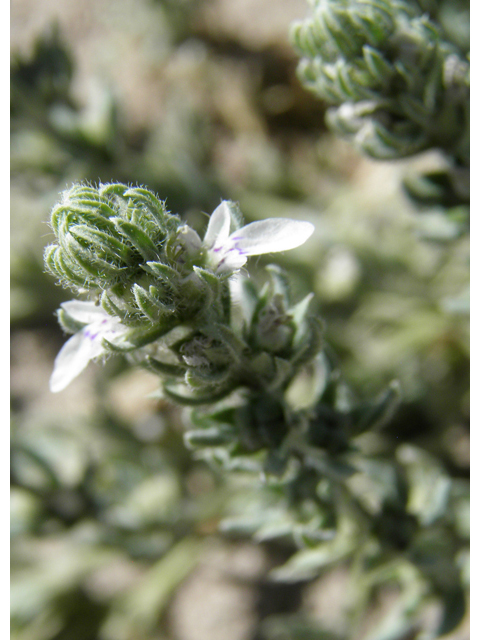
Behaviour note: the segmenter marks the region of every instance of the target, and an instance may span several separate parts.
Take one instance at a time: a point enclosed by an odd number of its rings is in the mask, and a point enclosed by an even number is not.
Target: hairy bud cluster
[[[62,194],[62,201],[54,207],[51,216],[51,225],[59,244],[48,247],[45,258],[47,267],[66,285],[89,290],[107,290],[122,286],[140,273],[146,264],[167,255],[167,237],[179,227],[179,219],[167,213],[162,202],[158,201],[151,193],[141,189],[130,189],[124,185],[112,184],[96,188],[85,185],[76,185]]]
[[[280,218],[261,220],[241,227],[240,213],[235,203],[224,200],[211,215],[203,240],[177,216],[167,212],[163,203],[150,191],[121,184],[110,184],[98,186],[76,185],[64,193],[62,200],[52,211],[51,225],[58,242],[46,248],[45,262],[48,269],[64,284],[83,294],[89,294],[89,300],[64,302],[57,315],[63,328],[74,335],[64,346],[57,358],[51,384],[53,391],[60,391],[93,359],[113,351],[129,352],[134,361],[146,364],[164,377],[182,378],[193,395],[186,403],[209,402],[232,391],[246,380],[246,363],[251,351],[251,343],[242,341],[230,325],[230,277],[245,264],[249,256],[295,248],[304,243],[313,231],[312,223]],[[252,337],[258,346],[284,354],[295,333],[280,298],[258,310]],[[180,341],[168,343],[169,360],[157,359],[159,348],[166,348],[161,340],[174,329],[181,327],[184,335]],[[264,361],[259,371],[268,367]]]
[[[410,155],[434,146],[443,149],[465,166],[469,161],[469,63],[455,46],[443,38],[439,28],[416,3],[403,0],[312,0],[312,17],[293,25],[292,39],[302,58],[298,68],[298,75],[305,86],[326,101],[335,105],[327,112],[327,122],[339,133],[349,137],[368,154],[378,159],[391,159]]]
[[[51,212],[51,225],[58,242],[46,248],[45,263],[48,269],[61,283],[82,293],[86,291],[96,296],[105,312],[131,329],[126,336],[124,349],[143,346],[212,305],[213,298],[220,295],[225,286],[219,277],[203,268],[201,251],[190,253],[185,242],[185,227],[178,216],[168,213],[164,204],[149,190],[141,188],[130,188],[122,184],[107,184],[96,188],[84,185],[76,185],[64,193],[62,200]],[[60,321],[67,332],[73,330],[67,313],[63,309],[59,314]]]
[[[193,405],[209,402],[211,397],[218,399],[224,397],[239,387],[265,390],[269,394],[282,396],[285,390],[305,363],[314,359],[322,348],[323,323],[309,312],[311,294],[296,305],[290,305],[285,285],[286,277],[278,267],[273,265],[266,268],[271,279],[260,292],[250,280],[237,280],[235,287],[237,310],[242,325],[239,331],[223,323],[207,324],[173,345],[171,349],[177,356],[179,364],[175,370],[169,369],[169,381],[165,387],[165,392],[180,404]],[[162,373],[162,364],[150,356],[147,363],[152,369]]]

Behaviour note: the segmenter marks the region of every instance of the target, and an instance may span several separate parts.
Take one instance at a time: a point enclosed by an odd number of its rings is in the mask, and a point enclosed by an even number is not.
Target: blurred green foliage
[[[434,152],[412,160],[380,165],[360,157],[345,143],[327,133],[322,123],[326,106],[304,93],[295,77],[296,60],[287,38],[289,16],[282,31],[260,37],[252,16],[251,40],[228,28],[226,1],[215,22],[200,2],[140,2],[122,56],[139,55],[150,73],[148,86],[141,86],[127,67],[122,77],[139,104],[150,106],[144,119],[136,122],[116,83],[118,61],[112,53],[112,75],[89,88],[77,83],[79,48],[66,28],[58,25],[36,39],[27,55],[13,50],[11,66],[12,294],[12,637],[16,640],[117,640],[190,639],[177,620],[192,608],[172,609],[175,596],[208,556],[210,546],[232,538],[235,546],[253,533],[268,561],[249,586],[254,596],[248,637],[264,640],[332,638],[395,638],[438,637],[461,622],[468,590],[468,431],[469,345],[467,296],[469,247],[461,211],[446,218],[437,198],[423,198],[421,212],[403,194],[401,183],[406,174],[421,175],[444,171],[443,161]],[[308,247],[279,258],[289,272],[299,299],[313,289],[319,313],[326,321],[326,337],[346,379],[361,398],[374,396],[393,379],[399,380],[404,400],[390,424],[359,439],[358,445],[370,468],[346,481],[361,508],[373,511],[382,500],[391,503],[391,522],[382,521],[382,537],[398,548],[409,535],[411,517],[422,523],[422,531],[409,548],[410,557],[380,565],[378,548],[361,547],[365,557],[354,557],[364,530],[351,530],[348,509],[339,536],[328,540],[332,523],[319,521],[318,509],[300,496],[308,494],[309,477],[291,488],[289,505],[275,482],[263,483],[246,470],[226,477],[184,448],[181,413],[161,400],[139,405],[137,399],[153,389],[144,378],[131,378],[119,358],[84,378],[64,401],[52,401],[46,386],[56,350],[63,340],[52,313],[69,296],[42,271],[42,249],[53,238],[45,222],[60,190],[79,180],[144,184],[166,198],[168,207],[199,228],[222,197],[239,201],[248,219],[293,215],[316,223],[316,233]],[[350,594],[364,597],[332,628],[310,608],[302,594],[326,577],[331,564],[350,569]],[[458,49],[467,52],[468,3],[424,1],[420,7],[441,23]],[[119,19],[104,36],[103,48],[118,52],[115,42],[130,19]],[[288,602],[278,599],[283,582],[293,581]],[[203,611],[207,618],[213,608],[206,581]],[[136,51],[134,42],[154,43],[153,50]],[[318,485],[319,502],[331,500]],[[395,475],[383,463],[395,459]],[[308,375],[298,395],[308,394]],[[434,608],[430,618],[422,613],[426,604]],[[437,602],[446,604],[442,618]],[[394,596],[383,607],[384,594]]]

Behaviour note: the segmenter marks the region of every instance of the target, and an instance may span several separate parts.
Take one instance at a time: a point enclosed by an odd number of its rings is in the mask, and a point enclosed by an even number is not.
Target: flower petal
[[[97,322],[110,317],[102,307],[95,305],[95,303],[91,301],[86,301],[73,300],[61,303],[62,309],[73,319],[86,324]]]
[[[283,251],[295,248],[303,244],[314,231],[314,225],[309,222],[278,218],[272,218],[251,223],[231,235],[228,241],[228,250],[235,250],[244,255],[258,255],[266,253]]]
[[[92,327],[85,327],[83,330],[75,334],[65,343],[55,359],[54,370],[50,379],[50,390],[55,393],[60,391],[67,387],[73,379],[79,375],[88,364],[90,360],[100,355],[103,351],[102,342],[86,332]]]
[[[234,249],[233,249],[217,256],[219,259],[215,267],[215,271],[218,273],[233,272],[239,270],[247,261],[247,254],[244,255],[240,252]]]
[[[196,232],[192,228],[187,225],[183,225],[179,230],[178,238],[186,249],[188,253],[192,254],[200,250],[202,243],[200,238]]]
[[[215,246],[222,246],[226,241],[229,235],[231,220],[231,216],[229,207],[227,201],[223,201],[214,211],[210,217],[207,229],[204,238],[204,245],[208,248]]]

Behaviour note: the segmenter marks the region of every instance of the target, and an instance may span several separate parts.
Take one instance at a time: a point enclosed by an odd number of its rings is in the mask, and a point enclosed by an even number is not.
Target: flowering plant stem
[[[254,471],[265,485],[258,498],[268,500],[251,531],[259,540],[289,534],[303,548],[276,575],[283,580],[312,577],[327,563],[362,555],[362,579],[374,585],[371,568],[391,560],[392,555],[401,554],[416,544],[423,528],[420,520],[408,510],[409,490],[404,473],[391,464],[361,455],[358,437],[377,428],[390,418],[398,400],[398,384],[392,383],[375,401],[357,404],[324,345],[324,325],[312,309],[312,293],[294,304],[291,299],[288,276],[274,264],[266,268],[267,281],[262,287],[239,271],[250,256],[295,248],[305,242],[314,230],[311,223],[275,218],[242,226],[240,210],[233,202],[223,202],[211,216],[204,239],[164,208],[164,204],[149,190],[114,184],[98,186],[74,185],[53,210],[51,222],[57,241],[45,250],[46,267],[83,299],[63,303],[57,315],[64,330],[73,334],[57,356],[51,382],[51,391],[60,392],[94,359],[121,353],[133,364],[146,367],[161,378],[161,393],[175,403],[190,408],[185,439],[187,445],[221,468]],[[357,477],[369,482],[376,504],[367,504],[356,488]],[[308,398],[299,399],[302,377],[310,378],[312,390]],[[435,588],[449,594],[454,587],[433,582]],[[239,525],[224,523],[225,531]],[[278,509],[284,514],[278,522]]]

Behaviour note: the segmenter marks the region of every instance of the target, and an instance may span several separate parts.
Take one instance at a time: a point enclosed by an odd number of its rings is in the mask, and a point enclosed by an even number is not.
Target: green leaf
[[[339,52],[347,58],[353,58],[358,50],[358,44],[356,40],[355,34],[350,33],[346,33],[345,28],[345,21],[339,20],[339,14],[333,10],[329,5],[322,15],[322,19],[325,30],[329,33],[330,38],[338,49]]]
[[[163,375],[161,376],[182,377],[185,375],[186,367],[178,364],[166,363],[158,360],[158,359],[148,356],[147,355],[145,366],[154,372]]]
[[[439,636],[452,632],[460,623],[464,617],[466,612],[466,599],[464,591],[459,587],[447,593],[443,597],[443,613],[442,620],[437,631]]]
[[[246,342],[239,336],[228,326],[220,323],[214,323],[210,331],[207,334],[222,342],[228,349],[232,357],[236,363],[240,363],[245,353],[249,351],[249,348]]]
[[[211,428],[189,431],[185,434],[184,438],[186,445],[193,448],[196,447],[214,447],[230,443],[235,437],[235,432],[232,430],[224,429],[217,427],[211,427]]]
[[[315,469],[323,475],[337,481],[346,479],[354,475],[357,471],[357,469],[348,463],[340,459],[335,459],[326,454],[322,451],[313,447],[304,447],[304,450],[307,454],[305,461],[309,466]]]
[[[176,290],[175,283],[179,280],[180,276],[177,270],[167,265],[157,261],[149,261],[144,265],[142,265],[142,269],[166,283],[174,290]]]
[[[308,316],[306,320],[309,326],[309,332],[300,343],[293,357],[290,361],[292,365],[298,368],[313,359],[321,350],[323,346],[324,322],[319,318],[312,316]]]
[[[387,389],[379,398],[376,402],[355,408],[350,412],[351,424],[351,434],[355,436],[368,430],[378,429],[389,421],[399,404],[401,392],[399,383],[396,381],[392,381]]]
[[[271,282],[273,290],[273,294],[281,295],[286,307],[289,305],[290,285],[287,275],[282,268],[275,264],[270,264],[265,267]]]
[[[121,353],[126,353],[147,345],[155,341],[169,333],[173,328],[179,324],[175,319],[166,319],[163,323],[159,323],[152,327],[146,329],[142,326],[133,328],[123,334],[122,338],[122,342],[117,343],[113,343],[104,338],[103,341],[110,351]]]
[[[124,322],[126,322],[128,313],[120,308],[113,300],[112,297],[107,291],[103,291],[100,299],[100,303],[103,309],[110,315],[115,316],[119,318]]]
[[[115,218],[114,222],[119,231],[126,236],[147,262],[148,261],[156,260],[159,254],[159,250],[145,232],[137,226],[120,218]]]
[[[84,248],[70,233],[66,238],[66,248],[68,252],[68,257],[79,264],[83,268],[85,272],[93,276],[97,279],[106,287],[111,285],[107,278],[120,278],[126,267],[118,267],[103,259],[97,256],[89,249]]]
[[[123,197],[126,190],[128,190],[128,186],[121,183],[112,183],[110,184],[100,185],[98,192],[101,196],[116,196]]]
[[[368,69],[375,81],[383,86],[387,84],[394,74],[394,70],[391,64],[386,60],[385,60],[380,51],[368,45],[364,45],[362,50],[364,59]]]
[[[165,385],[163,389],[165,393],[165,395],[178,404],[189,406],[196,406],[206,404],[213,404],[223,399],[231,393],[235,388],[235,386],[228,387],[221,390],[216,389],[209,393],[194,395],[196,394],[185,395],[175,390],[170,385]]]
[[[88,274],[82,274],[78,272],[78,265],[76,269],[73,265],[67,263],[64,258],[65,252],[59,247],[57,247],[54,253],[48,256],[49,260],[53,258],[53,262],[55,269],[54,273],[59,275],[61,279],[70,286],[75,285],[84,288],[91,284],[91,281]]]
[[[339,530],[333,540],[322,543],[313,548],[303,549],[294,554],[290,560],[282,566],[270,572],[270,576],[272,579],[284,582],[293,582],[311,579],[317,577],[321,569],[327,566],[338,562],[352,553],[356,547],[357,541],[352,529],[351,531],[346,526],[344,530]]]
[[[145,205],[161,227],[165,221],[166,214],[165,203],[157,199],[157,197],[150,191],[143,188],[137,187],[126,190],[123,195],[126,198],[131,198],[135,201],[140,202]]]
[[[131,252],[130,248],[127,244],[123,243],[116,238],[104,232],[86,225],[74,225],[70,230],[71,235],[78,240],[82,240],[90,247],[98,253],[104,254],[103,258],[113,260],[118,259],[128,264]]]
[[[415,515],[423,526],[430,526],[440,518],[444,517],[449,509],[449,499],[451,488],[451,480],[436,460],[420,448],[405,444],[396,449],[397,458],[406,471],[409,487],[409,498],[407,508],[409,512]]]
[[[222,281],[217,275],[206,269],[194,265],[193,270],[206,285],[206,291],[210,292],[210,297],[212,301],[219,296],[221,291]]]
[[[142,287],[135,283],[132,288],[133,293],[137,304],[140,309],[145,316],[154,323],[162,322],[165,317],[170,316],[175,313],[175,309],[173,306],[164,304],[153,296],[150,291],[148,292]]]
[[[292,317],[294,325],[296,329],[293,344],[294,348],[299,347],[302,341],[305,339],[309,326],[307,322],[305,322],[310,305],[310,304],[315,294],[310,293],[297,304],[289,309],[289,313]]]

